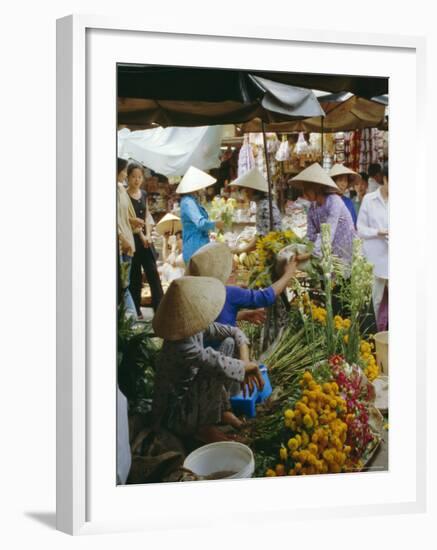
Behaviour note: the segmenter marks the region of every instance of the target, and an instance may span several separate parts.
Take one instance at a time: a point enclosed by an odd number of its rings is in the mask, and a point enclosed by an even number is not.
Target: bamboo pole
[[[265,128],[265,124],[263,120],[262,123],[263,142],[264,146],[264,154],[266,162],[267,173],[268,189],[269,212],[270,224],[270,230],[273,231],[273,214],[272,191],[272,185],[271,178],[270,165],[268,157],[267,144]]]

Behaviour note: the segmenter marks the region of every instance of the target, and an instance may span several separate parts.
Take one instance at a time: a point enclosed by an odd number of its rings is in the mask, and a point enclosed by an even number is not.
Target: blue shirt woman
[[[236,326],[237,322],[237,314],[242,309],[257,309],[272,306],[276,299],[276,295],[274,290],[271,286],[265,289],[257,290],[246,289],[235,286],[226,286],[226,300],[221,312],[216,320],[217,323],[220,323],[225,325]]]
[[[209,219],[207,211],[201,206],[196,197],[190,194],[184,194],[181,199],[181,214],[183,245],[183,259],[186,264],[195,252],[204,245],[209,243],[209,232],[215,228],[216,224]]]

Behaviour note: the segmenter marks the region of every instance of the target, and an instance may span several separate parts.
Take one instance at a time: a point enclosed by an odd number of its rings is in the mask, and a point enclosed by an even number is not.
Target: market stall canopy
[[[183,93],[184,87],[182,81],[182,92],[177,90],[171,93],[167,91],[165,96],[173,95],[173,100],[166,97],[153,98],[153,89],[145,88],[142,93],[142,97],[125,97],[123,87],[119,85],[118,112],[118,124],[132,129],[149,126],[155,124],[165,127],[170,126],[197,126],[239,123],[258,118],[268,123],[283,121],[289,121],[324,115],[316,96],[312,90],[292,86],[243,73],[245,77],[240,82],[245,85],[241,87],[239,97],[231,85],[228,93],[220,100],[218,94],[212,96],[208,93],[200,100],[199,90],[192,88],[193,97],[189,98]],[[190,77],[179,73],[180,78],[184,81]],[[239,74],[234,71],[230,71],[234,76]],[[185,99],[174,99],[179,96]],[[230,83],[236,86],[236,82]]]
[[[180,101],[196,101],[217,102],[228,101],[240,103],[251,103],[258,92],[257,87],[254,83],[252,77],[256,77],[297,87],[320,90],[333,93],[346,91],[361,97],[368,98],[388,93],[388,79],[383,77],[373,77],[349,75],[334,75],[261,71],[248,71],[229,69],[177,67],[131,64],[119,64],[117,68],[118,80],[118,97],[129,98]]]
[[[185,174],[189,167],[193,165],[202,170],[209,170],[220,166],[220,148],[223,130],[222,126],[214,126],[210,127],[189,127],[157,128],[132,132],[126,128],[118,131],[118,156],[127,159],[131,158],[140,162],[155,172],[168,176],[181,176]]]
[[[352,96],[340,103],[334,101],[329,97],[327,102],[323,95],[319,100],[326,114],[322,121],[320,117],[314,117],[299,121],[269,124],[265,127],[267,131],[282,133],[303,131],[304,132],[332,132],[358,130],[358,129],[380,127],[384,122],[385,112],[386,108],[384,104],[355,96]],[[256,119],[242,125],[243,132],[261,132],[261,121]]]

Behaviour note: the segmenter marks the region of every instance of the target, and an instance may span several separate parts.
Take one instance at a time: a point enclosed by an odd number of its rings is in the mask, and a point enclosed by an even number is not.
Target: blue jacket
[[[188,194],[182,196],[181,203],[181,216],[183,244],[183,259],[186,264],[195,252],[204,245],[209,243],[209,232],[215,228],[215,223],[209,220],[208,213],[200,204],[194,196]]]

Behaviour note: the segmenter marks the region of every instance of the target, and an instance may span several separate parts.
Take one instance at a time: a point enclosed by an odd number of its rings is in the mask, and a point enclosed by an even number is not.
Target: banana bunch
[[[248,254],[244,252],[240,254],[234,254],[234,261],[239,265],[249,270],[253,269],[257,263],[257,257],[256,253],[252,252]]]

